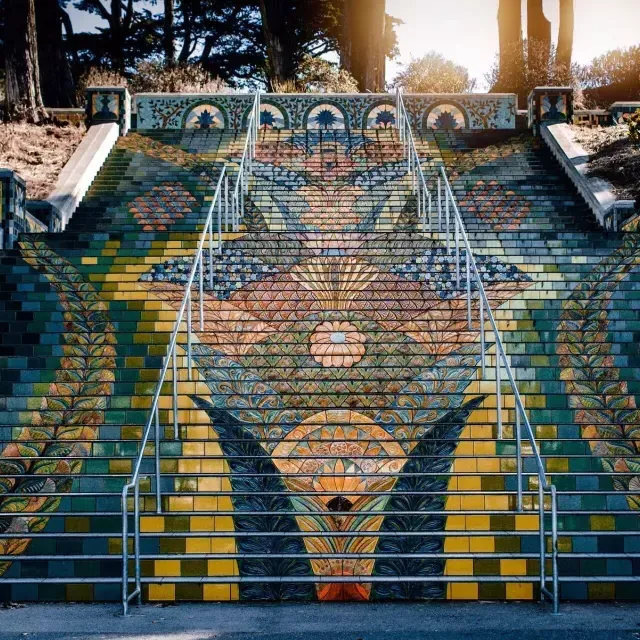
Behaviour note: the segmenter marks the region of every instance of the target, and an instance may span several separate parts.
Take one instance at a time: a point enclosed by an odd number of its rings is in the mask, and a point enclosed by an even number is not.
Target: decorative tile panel
[[[262,129],[316,129],[321,130],[393,128],[396,123],[395,94],[262,94],[261,99],[260,120]],[[208,95],[186,94],[139,94],[133,97],[138,129],[175,129],[195,127],[245,129],[254,95],[244,94],[224,94]],[[408,95],[404,100],[414,128],[426,127],[436,129],[515,129],[516,107],[516,96],[512,94]]]

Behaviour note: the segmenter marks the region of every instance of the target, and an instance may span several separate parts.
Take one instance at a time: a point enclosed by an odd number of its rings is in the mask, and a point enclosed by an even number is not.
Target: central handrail
[[[167,351],[153,397],[148,418],[143,430],[139,453],[133,468],[131,479],[122,489],[122,598],[123,614],[127,615],[129,604],[134,598],[141,603],[140,526],[140,490],[141,468],[153,429],[154,435],[154,473],[145,476],[155,476],[156,513],[162,514],[161,489],[160,451],[161,430],[159,411],[159,402],[171,362],[172,370],[172,406],[174,438],[179,439],[178,406],[178,339],[186,316],[186,347],[188,380],[193,380],[192,347],[193,320],[192,315],[193,297],[192,290],[199,271],[198,286],[199,320],[200,330],[204,332],[204,299],[205,279],[204,256],[208,239],[209,269],[209,288],[213,290],[214,228],[214,216],[217,212],[217,253],[222,253],[222,231],[229,228],[229,183],[227,167],[223,166],[217,181],[214,193],[197,247],[190,273],[184,288],[183,298],[176,318]],[[232,226],[235,231],[239,228],[240,220],[244,213],[244,197],[248,189],[248,179],[252,172],[259,127],[259,94],[256,94],[247,122],[247,133],[242,157],[239,166],[236,184],[231,202]],[[134,573],[134,590],[129,594],[129,509],[128,502],[131,491],[133,495],[134,534],[133,539]],[[223,228],[223,202],[225,223]]]
[[[486,293],[459,209],[444,168],[442,165],[437,180],[438,230],[442,231],[442,188],[444,184],[446,253],[451,255],[451,233],[455,239],[455,253],[456,285],[459,290],[461,279],[461,239],[465,254],[467,317],[469,331],[473,329],[472,306],[473,295],[472,282],[473,277],[479,300],[479,328],[481,347],[481,375],[483,379],[486,371],[485,336],[485,316],[488,320],[493,333],[496,351],[495,367],[496,383],[497,433],[499,440],[503,435],[501,384],[501,371],[503,366],[515,401],[515,419],[514,432],[516,444],[517,498],[516,508],[518,512],[523,511],[523,479],[521,422],[523,423],[535,462],[538,479],[539,532],[540,536],[540,583],[541,597],[547,596],[552,602],[554,613],[558,612],[559,604],[557,518],[557,498],[556,487],[547,481],[545,468],[537,446],[536,440],[512,371],[488,297]],[[397,91],[397,118],[400,140],[405,146],[409,170],[412,175],[412,184],[417,183],[418,207],[420,212],[420,195],[428,192],[408,115],[401,92]],[[546,491],[550,494],[551,522],[552,590],[546,589],[546,544],[544,498]],[[429,205],[428,224],[422,218],[422,231],[427,227],[431,232],[431,208]],[[451,229],[451,210],[453,214],[454,230]]]

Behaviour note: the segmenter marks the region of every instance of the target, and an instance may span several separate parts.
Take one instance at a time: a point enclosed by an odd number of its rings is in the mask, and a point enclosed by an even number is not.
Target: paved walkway
[[[170,606],[145,606],[133,609],[131,617],[124,619],[116,605],[27,605],[0,610],[0,640],[18,639],[57,640],[211,640],[412,640],[416,639],[453,640],[500,640],[504,639],[531,640],[541,638],[545,640],[640,640],[640,604],[563,604],[560,616],[551,615],[548,607],[534,604],[477,603],[260,605],[254,604],[186,604]]]

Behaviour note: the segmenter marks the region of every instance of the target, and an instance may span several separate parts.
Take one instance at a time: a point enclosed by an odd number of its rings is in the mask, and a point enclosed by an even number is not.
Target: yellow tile
[[[237,575],[237,564],[235,560],[229,559],[222,560],[208,560],[208,576],[233,576]]]
[[[178,473],[185,474],[196,474],[201,473],[201,464],[200,460],[188,459],[180,459],[178,465]]]
[[[446,530],[457,530],[462,531],[466,530],[465,523],[465,516],[461,515],[451,515],[447,517],[446,524]]]
[[[478,472],[487,473],[499,473],[501,469],[500,468],[500,458],[479,458],[477,464]]]
[[[459,553],[469,552],[469,538],[465,536],[459,536],[454,537],[449,537],[445,538],[444,549],[445,552],[461,552]]]
[[[458,480],[458,489],[461,491],[479,491],[482,489],[480,476],[461,476]]]
[[[470,538],[470,551],[476,553],[491,553],[495,552],[495,538],[491,536],[482,536],[480,537],[474,537]]]
[[[236,543],[234,538],[211,538],[211,542],[210,547],[212,553],[236,553]]]
[[[454,464],[454,469],[456,472],[467,473],[473,473],[477,472],[477,467],[475,458],[461,458],[459,459],[455,459]]]
[[[175,601],[175,585],[171,584],[166,584],[149,584],[149,601]]]
[[[156,560],[154,563],[154,572],[157,577],[179,577],[181,574],[180,560]]]
[[[222,491],[222,478],[218,477],[202,477],[198,479],[198,490],[205,492],[218,492]]]
[[[533,584],[529,583],[506,583],[506,600],[533,600]]]
[[[466,529],[472,531],[488,531],[490,528],[490,517],[483,515],[470,515],[465,517]]]
[[[227,584],[203,584],[203,599],[206,601],[229,601],[231,598],[231,585]]]
[[[97,263],[97,257],[95,256],[86,256],[82,257],[82,264],[85,265],[96,265]]]
[[[186,538],[186,554],[211,553],[211,540],[207,538]]]
[[[527,571],[527,565],[526,560],[522,559],[500,559],[500,569],[501,575],[526,575]]]
[[[221,458],[219,459],[206,459],[202,461],[202,473],[224,473],[224,462]]]
[[[169,511],[193,511],[193,498],[189,496],[169,496]]]
[[[163,516],[142,516],[140,519],[140,532],[145,533],[164,532],[165,520]]]
[[[538,515],[528,514],[516,514],[515,519],[515,525],[516,531],[537,531],[539,528],[539,519]]]
[[[229,496],[219,496],[218,499],[218,504],[217,509],[220,511],[233,511],[234,509],[231,497]]]
[[[215,516],[215,531],[234,531],[233,517],[229,516]]]
[[[487,510],[509,510],[509,497],[505,495],[485,495],[485,505]]]
[[[477,600],[479,596],[478,591],[478,583],[449,583],[447,591],[447,598],[454,600]]]
[[[209,429],[208,425],[188,425],[187,428],[187,439],[192,440],[204,440],[208,439]]]
[[[194,511],[204,511],[208,512],[217,510],[218,498],[214,496],[194,496]]]
[[[470,495],[466,496],[461,496],[461,510],[484,510],[485,506],[484,499],[483,495]]]
[[[195,532],[210,531],[214,531],[214,516],[192,516],[190,519],[190,531]]]
[[[469,576],[473,575],[473,561],[470,559],[450,559],[446,561],[445,568],[445,575]]]

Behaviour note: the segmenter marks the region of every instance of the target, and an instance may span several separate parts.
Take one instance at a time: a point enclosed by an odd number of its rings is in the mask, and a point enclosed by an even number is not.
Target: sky
[[[477,79],[479,88],[485,90],[484,75],[492,66],[498,47],[498,35],[497,20],[498,0],[387,0],[387,12],[403,21],[397,28],[400,53],[398,58],[387,63],[387,80],[391,81],[401,65],[432,50],[468,68],[471,76]],[[575,0],[574,62],[586,64],[596,56],[615,48],[640,44],[640,0]],[[97,18],[72,9],[71,15],[76,31],[90,29],[100,22]],[[558,0],[544,0],[545,15],[551,20],[553,38],[557,39],[558,19]],[[524,21],[526,30],[526,0],[522,0]]]

